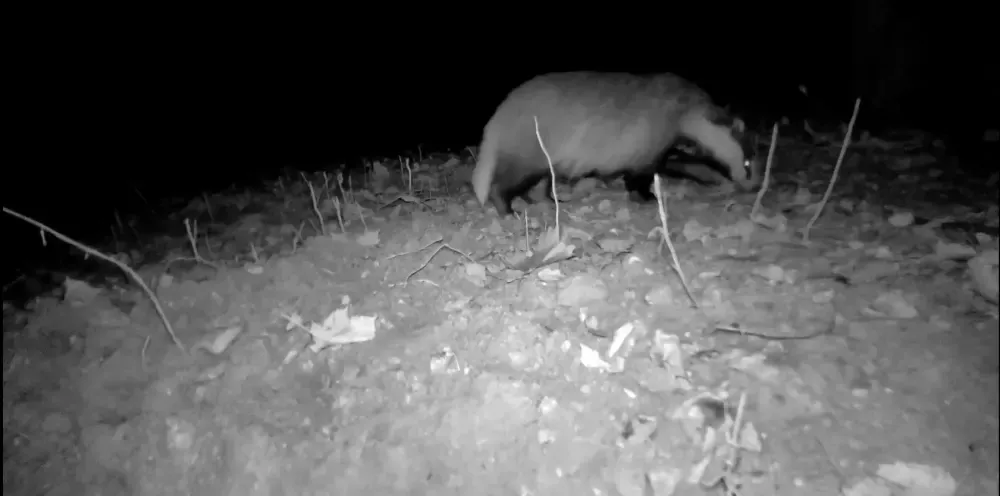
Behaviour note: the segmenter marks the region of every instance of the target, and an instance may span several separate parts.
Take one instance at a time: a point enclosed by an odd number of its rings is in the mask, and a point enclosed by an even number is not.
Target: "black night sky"
[[[712,4],[707,11],[683,14],[672,6],[633,8],[619,21],[616,13],[587,8],[597,15],[590,22],[516,12],[525,18],[488,19],[499,6],[470,4],[447,15],[401,16],[397,22],[343,12],[318,19],[303,13],[303,24],[268,22],[269,14],[232,11],[211,20],[205,11],[159,17],[134,13],[61,12],[23,19],[6,61],[8,125],[4,204],[87,240],[87,232],[106,233],[113,211],[138,207],[131,188],[140,188],[147,197],[193,195],[274,176],[281,166],[313,168],[422,147],[426,151],[477,145],[483,125],[507,91],[538,73],[567,70],[669,71],[691,78],[719,99],[744,113],[748,122],[772,122],[783,115],[821,117],[837,122],[848,120],[854,98],[862,96],[861,129],[906,126],[929,128],[959,143],[976,143],[986,126],[996,127],[998,72],[995,49],[988,60],[984,9],[946,12],[916,5],[858,1],[841,5],[816,3],[761,11]],[[37,247],[36,231],[5,215],[7,241]],[[796,90],[801,83],[810,89],[808,101]],[[126,14],[143,18],[143,22],[124,22]]]

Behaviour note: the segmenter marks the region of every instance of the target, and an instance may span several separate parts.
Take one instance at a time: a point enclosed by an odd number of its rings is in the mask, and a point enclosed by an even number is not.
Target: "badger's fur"
[[[546,74],[530,80],[513,90],[500,105],[486,126],[471,184],[478,200],[485,205],[488,197],[501,215],[510,214],[512,199],[523,195],[550,174],[548,162],[536,136],[535,124],[559,178],[572,180],[592,175],[607,177],[623,175],[628,189],[645,198],[651,198],[650,186],[658,163],[681,135],[692,139],[727,169],[729,177],[739,185],[752,189],[756,180],[755,174],[749,170],[744,145],[735,132],[742,129],[727,114],[714,105],[706,93],[688,81],[671,74],[644,76],[621,73],[570,72]]]

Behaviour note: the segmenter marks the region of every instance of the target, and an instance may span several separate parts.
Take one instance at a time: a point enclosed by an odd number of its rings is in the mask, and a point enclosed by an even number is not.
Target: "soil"
[[[997,195],[944,163],[884,151],[851,151],[832,197],[804,243],[801,234],[830,180],[836,148],[809,162],[780,148],[759,218],[749,220],[755,196],[673,180],[664,186],[669,229],[686,287],[656,229],[662,222],[655,204],[631,203],[620,184],[561,190],[558,236],[546,237],[557,221],[552,203],[521,206],[525,217],[500,219],[477,203],[462,185],[470,167],[459,159],[413,166],[402,179],[393,164],[352,179],[352,192],[316,177],[309,185],[292,175],[251,192],[199,198],[170,218],[176,232],[186,219],[198,221],[194,254],[190,237],[165,235],[117,256],[131,264],[152,289],[180,346],[171,338],[149,295],[132,281],[80,274],[22,308],[4,303],[4,495],[326,495],[330,494],[625,495],[717,494],[764,495],[902,494],[901,471],[946,494],[998,494],[998,329],[996,305],[975,290],[966,261],[996,246]],[[552,256],[527,258],[525,246]],[[807,339],[762,339],[762,335],[811,337]],[[747,334],[713,331],[736,325]],[[941,246],[968,247],[962,256]]]

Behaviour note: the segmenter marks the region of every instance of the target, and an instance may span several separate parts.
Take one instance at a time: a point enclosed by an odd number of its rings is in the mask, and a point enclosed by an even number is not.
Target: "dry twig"
[[[674,247],[670,238],[668,227],[666,207],[666,201],[661,191],[662,181],[660,175],[656,174],[654,177],[654,194],[657,199],[660,221],[661,219],[661,230],[662,238],[667,246],[672,258],[673,266],[679,277],[686,293],[695,308],[699,308],[699,305],[688,285]]]
[[[305,181],[310,192],[313,210],[319,222],[320,231],[323,235],[327,234],[323,217],[319,207],[317,195],[311,182],[305,175],[304,173],[300,173],[302,177]]]
[[[210,222],[214,223],[215,221],[213,210],[208,196],[206,192],[202,192],[202,196],[205,203],[206,209],[210,219]]]
[[[758,212],[761,207],[762,200],[769,186],[771,173],[772,161],[778,139],[778,123],[774,123],[771,140],[765,168],[765,172],[760,191],[758,193],[751,211],[750,216],[751,220],[755,219]]]
[[[437,253],[446,248],[463,257],[473,263],[478,263],[465,253],[443,242],[443,238],[439,238],[428,243],[424,246],[416,250],[390,255],[387,260],[410,254],[417,253],[424,250],[437,243],[441,243],[427,258],[423,263],[414,270],[410,272],[407,276],[401,283],[405,285],[415,274],[424,269],[437,254]],[[386,276],[389,276],[387,271]],[[394,283],[394,285],[400,283]]]
[[[803,231],[803,241],[808,243],[810,231],[822,213],[831,195],[833,189],[839,176],[839,171],[852,137],[853,130],[859,110],[862,99],[858,98],[855,103],[852,116],[848,126],[844,140],[829,183],[826,192],[817,207],[812,217],[807,224]]]
[[[337,216],[338,222],[342,233],[346,233],[345,225],[344,224],[342,211],[340,199],[334,196],[333,202]]]
[[[737,488],[739,485],[739,476],[736,471],[737,470],[739,455],[742,448],[741,439],[741,433],[743,426],[743,419],[746,401],[746,392],[741,394],[736,416],[731,431],[725,434],[730,450],[730,455],[727,461],[723,479],[725,486],[726,496],[741,496]]]
[[[188,239],[192,249],[194,261],[217,269],[218,268],[215,264],[204,259],[199,253],[197,246],[197,219],[194,220],[193,224],[185,217],[184,224]],[[208,242],[208,238],[206,236],[206,247],[210,249]],[[179,259],[171,261],[171,263],[178,260],[181,260]]]
[[[550,154],[545,146],[540,133],[539,123],[537,116],[534,116],[535,133],[538,142],[546,158],[551,177],[551,191],[555,205],[555,222],[557,238],[561,239],[560,220],[560,209],[556,186],[556,175]]]
[[[76,241],[48,226],[38,221],[4,207],[3,212],[28,223],[66,243],[79,249],[85,253],[116,265],[134,279],[151,300],[168,333],[175,344],[184,354],[188,352],[175,333],[156,295],[136,272],[126,264],[93,248]]]

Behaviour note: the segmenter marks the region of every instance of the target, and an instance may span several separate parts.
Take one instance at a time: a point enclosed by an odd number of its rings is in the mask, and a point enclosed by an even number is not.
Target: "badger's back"
[[[485,203],[491,189],[499,189],[506,198],[511,190],[515,196],[548,171],[548,163],[536,137],[535,121],[537,117],[539,134],[551,158],[557,175],[566,178],[576,178],[591,174],[611,175],[637,167],[647,167],[677,139],[679,122],[691,108],[711,108],[710,100],[702,90],[678,76],[667,74],[644,76],[621,73],[571,72],[547,74],[531,79],[513,90],[500,105],[486,126],[473,179],[473,188],[481,203]]]
[[[529,163],[537,163],[541,151],[535,133],[534,117],[538,117],[540,134],[554,162],[559,162],[561,174],[574,178],[591,171],[587,168],[618,168],[637,161],[650,160],[676,138],[677,128],[673,124],[693,101],[701,101],[704,93],[674,75],[641,76],[619,73],[608,74],[584,72],[542,75],[515,89],[501,105],[483,133],[495,136],[498,151],[529,159]]]

